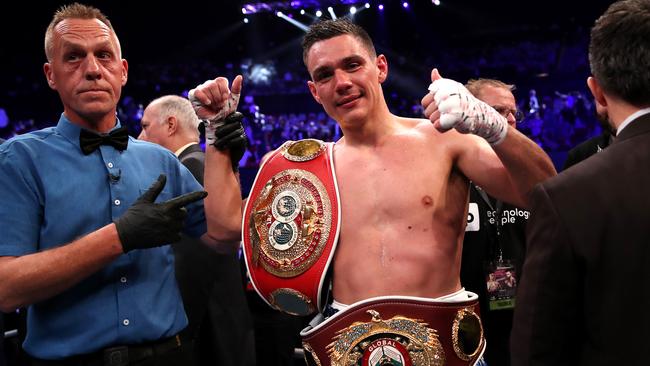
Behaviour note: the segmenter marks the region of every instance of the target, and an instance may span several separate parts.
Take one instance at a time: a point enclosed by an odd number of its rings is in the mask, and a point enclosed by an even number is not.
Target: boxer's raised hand
[[[213,80],[209,80],[191,90],[188,95],[188,98],[192,104],[199,119],[205,120],[211,122],[222,122],[227,116],[236,111],[240,97],[243,77],[239,75],[233,80],[231,88],[229,85],[229,80],[223,77],[218,77]]]
[[[437,69],[433,68],[431,75],[431,84],[429,88],[429,93],[424,96],[421,102],[423,107],[425,116],[432,122],[437,129],[443,132],[453,128],[462,133],[471,133],[483,137],[492,145],[497,145],[504,140],[508,129],[507,120],[491,107],[473,96],[463,85],[453,80],[442,78]]]

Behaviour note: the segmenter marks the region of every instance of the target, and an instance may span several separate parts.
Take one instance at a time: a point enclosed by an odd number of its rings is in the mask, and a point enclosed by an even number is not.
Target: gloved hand
[[[471,133],[483,137],[493,146],[497,145],[505,139],[508,128],[507,119],[502,116],[490,106],[474,97],[463,85],[453,80],[442,78],[435,68],[431,76],[432,83],[429,87],[430,92],[422,100],[422,105],[425,111],[425,116],[430,119],[439,130],[444,131],[454,128],[461,133]]]
[[[179,241],[181,238],[180,233],[188,211],[183,207],[208,196],[206,191],[199,191],[188,193],[161,203],[154,203],[156,199],[166,184],[166,176],[162,173],[146,192],[120,217],[114,220],[124,253],[137,249],[142,249],[155,247]]]
[[[233,172],[238,172],[239,163],[248,145],[247,137],[242,123],[243,121],[243,114],[239,112],[234,112],[225,118],[224,123],[210,131],[212,128],[206,125],[206,141],[209,134],[213,135],[213,145],[219,150],[229,150]]]

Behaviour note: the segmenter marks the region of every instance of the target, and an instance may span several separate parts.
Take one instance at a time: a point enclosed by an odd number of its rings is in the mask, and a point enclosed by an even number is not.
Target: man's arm
[[[241,141],[243,130],[232,130],[224,120],[236,110],[242,87],[242,79],[240,75],[234,79],[231,88],[227,79],[221,77],[207,81],[191,91],[189,97],[197,115],[200,119],[208,121],[206,128],[206,152],[204,176],[204,186],[209,195],[204,202],[208,231],[202,238],[203,242],[221,252],[233,251],[238,247],[241,236],[242,208],[242,202],[240,185],[235,169],[235,164],[230,146],[233,141]],[[220,131],[230,132],[221,135]]]
[[[121,255],[123,251],[116,228],[115,224],[110,224],[69,244],[49,250],[19,257],[0,257],[0,310],[7,312],[35,303],[61,293],[102,268]]]
[[[512,365],[577,365],[580,348],[574,340],[583,338],[585,334],[579,334],[579,324],[583,315],[580,310],[582,295],[580,267],[563,223],[543,186],[539,185],[531,194],[532,214],[527,230],[527,255],[518,289],[511,337]]]
[[[528,195],[536,184],[556,174],[552,161],[537,144],[507,124],[506,120],[490,107],[477,99],[461,84],[449,79],[442,79],[435,68],[432,74],[431,92],[422,99],[425,114],[439,131],[445,132],[453,128],[464,134],[481,136],[482,140],[468,136],[458,144],[456,154],[458,167],[466,176],[493,196],[521,208],[528,208]]]
[[[201,239],[206,244],[212,247],[219,252],[232,252],[238,248],[241,237],[242,209],[242,201],[239,181],[231,166],[231,161],[228,151],[219,151],[213,146],[206,146],[204,186],[209,195],[204,201],[208,231]]]
[[[205,192],[193,192],[159,203],[154,203],[166,183],[166,175],[161,175],[155,183],[121,216],[113,222],[77,240],[54,249],[18,257],[8,256],[0,257],[0,309],[7,312],[51,297],[68,289],[105,266],[122,254],[131,250],[152,248],[180,240],[180,234],[187,212],[183,207],[205,197]]]

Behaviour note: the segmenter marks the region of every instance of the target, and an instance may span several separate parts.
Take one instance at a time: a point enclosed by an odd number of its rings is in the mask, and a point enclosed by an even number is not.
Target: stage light
[[[242,8],[241,11],[242,9],[242,14],[246,14],[247,12],[246,8]]]
[[[378,6],[378,10],[381,11],[385,10],[384,9],[384,5],[383,4],[379,4]]]
[[[370,3],[365,3],[365,5],[364,5],[366,9],[369,9],[370,7]]]
[[[300,12],[301,15],[304,15],[305,14],[305,10],[303,9],[301,9]]]
[[[336,20],[337,18],[337,17],[332,6],[328,7],[327,9],[331,17],[331,19]]]
[[[434,5],[439,6],[441,4],[440,0],[432,0],[432,2]]]
[[[277,11],[276,14],[278,17],[283,17],[284,14],[280,11]]]
[[[316,11],[315,15],[317,16],[315,17],[320,17],[322,16],[322,12],[323,11],[319,10],[317,11]]]
[[[249,23],[249,19],[247,18],[245,18],[243,19],[244,23],[248,24]]]
[[[405,1],[402,3],[402,5],[406,10],[409,6],[409,3]]]
[[[350,9],[350,14],[354,15],[355,14],[357,10],[355,6],[351,6]]]

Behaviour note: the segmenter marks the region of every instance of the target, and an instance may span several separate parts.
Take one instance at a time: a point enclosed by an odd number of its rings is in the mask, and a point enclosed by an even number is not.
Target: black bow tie
[[[108,134],[99,134],[83,129],[80,131],[80,146],[84,154],[87,155],[93,152],[102,144],[112,146],[116,149],[121,151],[127,149],[128,143],[128,132],[127,127],[124,126],[112,131]]]

